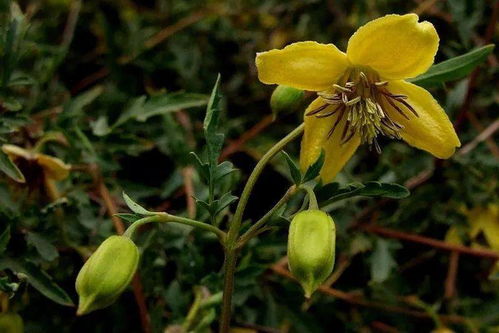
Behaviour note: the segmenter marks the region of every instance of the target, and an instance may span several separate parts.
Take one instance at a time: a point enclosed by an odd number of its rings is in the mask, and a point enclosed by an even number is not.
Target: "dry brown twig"
[[[361,296],[354,294],[348,293],[332,288],[325,286],[319,287],[318,292],[334,297],[353,305],[356,305],[365,307],[374,308],[387,312],[402,314],[416,318],[425,319],[432,319],[432,317],[427,313],[406,308],[367,300]],[[282,258],[280,261],[270,267],[270,270],[274,273],[287,278],[291,280],[295,280],[291,273],[282,264]],[[439,315],[439,317],[443,322],[463,324],[467,323],[467,319],[463,317],[455,315]]]

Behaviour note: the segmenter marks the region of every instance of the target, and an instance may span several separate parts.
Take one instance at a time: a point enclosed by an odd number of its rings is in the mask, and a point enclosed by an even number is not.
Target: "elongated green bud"
[[[290,227],[288,241],[288,261],[290,270],[293,275],[301,284],[305,292],[305,295],[308,299],[312,294],[327,278],[333,270],[335,257],[335,225],[333,219],[324,212],[317,210],[307,210],[299,213],[293,218]]]
[[[270,104],[273,114],[276,115],[281,112],[290,112],[296,110],[300,105],[303,99],[304,95],[304,91],[294,88],[286,86],[278,85],[272,94],[270,101]]]
[[[139,252],[137,246],[128,237],[122,236],[111,236],[104,241],[83,266],[78,275],[76,281],[76,289],[79,296],[79,303],[77,314],[82,315],[98,309],[106,307],[112,304],[124,290],[130,282],[137,268],[139,257]]]
[[[5,333],[22,333],[24,332],[24,328],[23,321],[20,315],[16,313],[8,312],[4,312],[6,313],[0,313],[0,332]]]

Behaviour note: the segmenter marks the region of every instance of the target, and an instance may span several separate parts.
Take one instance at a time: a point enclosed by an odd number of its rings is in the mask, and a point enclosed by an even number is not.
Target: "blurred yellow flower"
[[[33,162],[40,166],[43,171],[45,176],[49,179],[58,181],[62,180],[68,177],[71,166],[65,163],[61,160],[57,158],[44,154],[30,151],[26,149],[14,145],[8,144],[4,144],[2,147],[3,152],[5,152],[16,164],[16,160],[23,159],[29,162]]]
[[[419,22],[416,14],[402,15],[388,15],[372,21],[361,27],[351,37],[345,54],[332,44],[322,44],[311,41],[298,42],[281,49],[276,49],[256,54],[256,64],[260,81],[267,84],[279,84],[305,90],[317,91],[318,96],[305,111],[305,132],[303,137],[300,161],[301,167],[305,169],[316,160],[323,148],[326,153],[326,159],[320,177],[326,182],[332,181],[361,143],[367,143],[380,152],[377,136],[382,135],[392,138],[404,140],[412,146],[425,150],[439,158],[449,158],[461,144],[447,115],[427,90],[403,80],[423,74],[433,63],[439,42],[438,34],[430,22]]]
[[[467,218],[469,227],[466,233],[471,243],[471,247],[476,248],[489,248],[493,250],[499,251],[499,204],[490,204],[486,207],[475,207],[471,209],[464,208],[462,211]],[[451,226],[448,231],[445,238],[445,241],[453,244],[462,245],[465,241],[456,226]],[[497,275],[499,279],[499,262],[497,262],[491,274],[491,276]]]

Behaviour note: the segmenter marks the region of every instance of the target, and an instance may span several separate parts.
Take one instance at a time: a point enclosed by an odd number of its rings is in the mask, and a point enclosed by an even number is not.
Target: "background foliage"
[[[302,110],[280,113],[274,122],[269,105],[272,88],[259,83],[254,64],[255,53],[301,40],[333,42],[344,50],[349,36],[364,22],[385,14],[414,12],[434,24],[441,38],[437,62],[459,55],[497,39],[498,2],[493,0],[257,1],[86,0],[43,0],[21,1],[10,11],[10,0],[0,2],[0,139],[5,142],[55,157],[72,166],[68,177],[60,181],[46,180],[39,159],[11,161],[0,152],[0,286],[3,309],[20,313],[28,332],[98,332],[173,331],[182,327],[201,332],[216,326],[221,286],[220,271],[223,255],[214,236],[179,225],[159,225],[142,227],[138,242],[142,252],[139,278],[114,306],[78,319],[71,304],[75,301],[74,280],[86,256],[109,235],[121,231],[128,222],[111,214],[128,211],[120,193],[124,190],[144,207],[224,224],[232,202],[258,157],[301,122]],[[499,331],[499,283],[496,279],[499,235],[497,175],[499,151],[492,135],[497,128],[497,58],[493,54],[463,80],[433,84],[432,92],[454,122],[463,146],[452,159],[442,161],[400,142],[383,141],[381,155],[362,147],[337,179],[340,186],[357,182],[378,181],[405,184],[412,192],[410,197],[398,201],[362,196],[334,202],[325,207],[336,220],[338,235],[336,270],[326,287],[307,302],[298,285],[289,278],[285,264],[287,221],[275,217],[272,231],[263,234],[244,249],[236,276],[234,326],[262,332],[320,332],[332,330],[354,332],[427,332],[441,324],[460,332]],[[260,218],[282,195],[291,182],[286,157],[277,156],[263,174],[250,201],[246,219]],[[218,72],[221,76],[220,129],[226,137],[221,159],[233,162],[219,164],[210,153],[204,154],[203,114]],[[216,189],[208,188],[202,178],[215,177],[217,172],[231,174],[219,181]],[[188,152],[194,151],[207,166],[206,176]],[[299,143],[286,147],[292,161],[298,157]],[[302,203],[298,195],[286,209],[296,211]],[[213,147],[221,144],[217,135],[210,139]]]

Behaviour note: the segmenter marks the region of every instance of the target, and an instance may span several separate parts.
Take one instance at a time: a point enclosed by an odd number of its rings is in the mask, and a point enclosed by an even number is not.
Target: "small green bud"
[[[139,257],[139,251],[136,245],[128,237],[122,236],[111,236],[105,240],[85,263],[79,273],[76,280],[76,289],[79,296],[79,306],[77,311],[77,315],[82,315],[111,305],[119,296],[124,290],[130,282],[137,268]]]
[[[0,332],[5,333],[22,333],[24,332],[24,328],[23,321],[20,315],[16,313],[8,312],[4,312],[6,313],[0,313]]]
[[[278,85],[272,94],[270,101],[270,104],[273,114],[276,115],[281,112],[293,111],[297,109],[300,105],[303,99],[305,91],[286,86]]]
[[[288,261],[290,270],[293,275],[301,284],[305,292],[305,297],[309,298],[312,294],[327,278],[332,272],[334,266],[335,256],[335,225],[333,219],[324,212],[317,210],[307,210],[299,213],[294,217],[290,225],[288,241]]]

